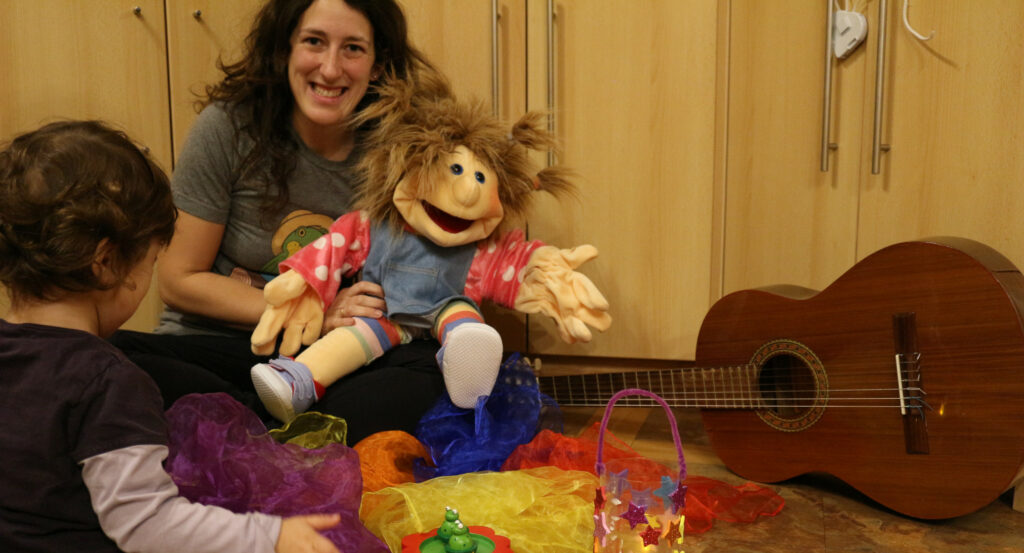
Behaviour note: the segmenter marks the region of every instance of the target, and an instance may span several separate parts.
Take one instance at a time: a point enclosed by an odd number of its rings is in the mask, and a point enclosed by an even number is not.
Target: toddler
[[[132,315],[149,288],[156,256],[173,235],[176,214],[166,175],[122,134],[97,122],[56,122],[17,138],[0,153],[0,280],[10,296],[10,311],[0,322],[0,502],[0,551],[73,551],[276,552],[337,551],[331,542],[316,531],[337,525],[339,514],[284,518],[257,513],[236,514],[222,508],[192,503],[182,497],[161,464],[168,454],[166,425],[159,391],[151,379],[104,339]]]

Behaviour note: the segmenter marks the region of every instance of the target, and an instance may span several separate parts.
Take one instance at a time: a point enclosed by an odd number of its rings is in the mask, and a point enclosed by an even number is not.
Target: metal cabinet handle
[[[832,51],[834,16],[833,0],[825,0],[827,13],[826,24],[825,57],[824,86],[823,93],[820,171],[829,172],[829,152],[837,146],[830,142],[831,102],[833,58]]]
[[[548,56],[547,73],[547,86],[548,131],[555,135],[556,130],[555,115],[556,89],[555,91],[556,74],[555,63],[556,58],[555,51],[555,11],[554,0],[547,0],[547,52]],[[555,161],[553,151],[549,150],[547,155],[548,159],[548,165],[554,165]]]
[[[500,100],[499,95],[500,91],[499,62],[499,42],[498,38],[499,28],[499,12],[498,0],[492,0],[491,5],[491,22],[492,26],[491,31],[492,83],[492,111],[495,116],[499,116],[500,106]]]
[[[884,94],[885,47],[887,15],[887,0],[880,0],[879,7],[879,24],[876,63],[876,72],[873,139],[872,146],[872,166],[871,173],[875,175],[879,174],[881,170],[881,151],[889,151],[889,145],[881,144],[882,124],[882,117],[884,109]]]

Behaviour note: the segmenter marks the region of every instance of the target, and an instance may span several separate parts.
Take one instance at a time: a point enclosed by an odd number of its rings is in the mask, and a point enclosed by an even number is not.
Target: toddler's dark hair
[[[63,292],[84,292],[118,286],[148,251],[153,239],[165,245],[173,235],[176,213],[166,174],[124,134],[98,121],[62,121],[53,123],[17,137],[0,152],[0,282],[7,287],[13,304],[28,300],[53,301]],[[116,281],[104,282],[95,275],[92,266],[97,247],[105,238],[111,247],[111,268]]]

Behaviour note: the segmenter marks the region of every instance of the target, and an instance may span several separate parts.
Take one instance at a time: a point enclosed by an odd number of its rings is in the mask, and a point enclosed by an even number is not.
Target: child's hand
[[[340,522],[340,514],[318,514],[291,517],[283,520],[278,540],[275,549],[276,553],[340,553],[331,541],[319,534],[319,530],[331,528]]]

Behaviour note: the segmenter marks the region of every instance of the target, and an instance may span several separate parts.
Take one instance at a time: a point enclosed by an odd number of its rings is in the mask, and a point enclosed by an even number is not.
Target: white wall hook
[[[908,16],[909,0],[904,0],[902,13],[903,17],[903,22],[908,31],[917,38],[922,41],[927,41],[934,37],[936,31],[932,30],[929,35],[925,36],[918,32],[910,25]]]

